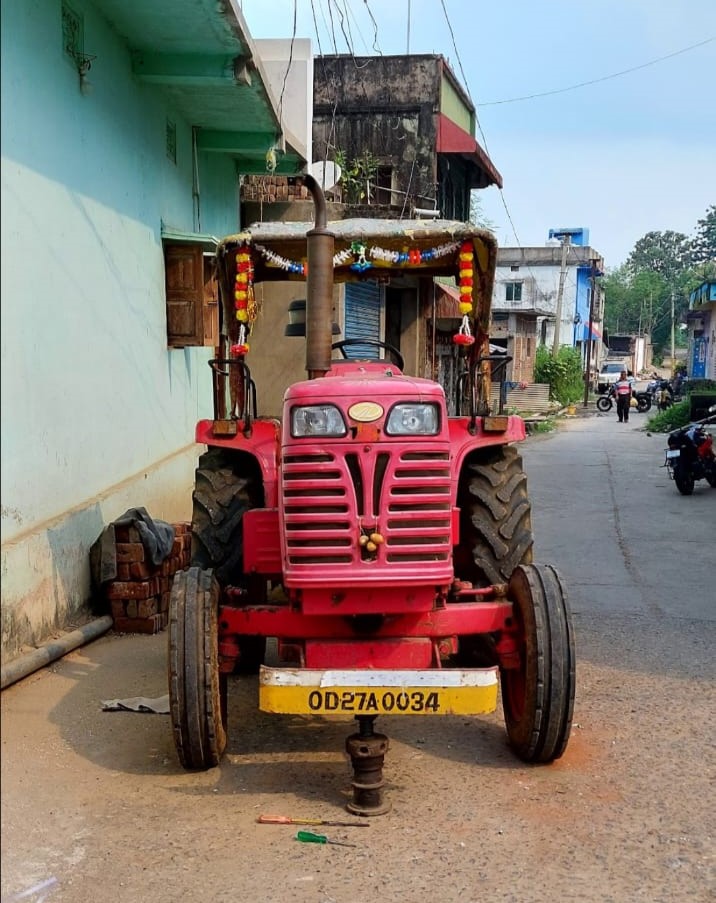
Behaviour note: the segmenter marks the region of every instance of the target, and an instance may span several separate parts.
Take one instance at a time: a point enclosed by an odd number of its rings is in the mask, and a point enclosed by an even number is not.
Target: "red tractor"
[[[312,177],[305,177],[317,210],[313,228],[293,233],[296,224],[261,224],[219,243],[217,265],[227,333],[226,353],[214,361],[214,418],[197,424],[196,441],[208,448],[198,461],[193,502],[191,567],[176,575],[171,596],[169,642],[170,699],[174,738],[181,765],[190,770],[217,766],[227,743],[227,676],[239,671],[259,673],[259,708],[268,712],[353,715],[359,730],[346,740],[354,771],[352,812],[373,816],[387,810],[381,773],[388,739],[372,730],[377,715],[472,715],[495,711],[500,684],[508,741],[518,757],[527,762],[548,763],[563,755],[570,733],[575,687],[574,629],[563,586],[555,568],[533,564],[531,513],[521,458],[513,443],[525,438],[525,422],[489,400],[495,372],[487,334],[497,246],[491,234],[469,224],[440,221],[345,220],[327,227],[324,195]],[[458,416],[449,416],[444,389],[434,381],[404,374],[400,351],[382,343],[384,359],[364,360],[366,340],[332,343],[333,281],[402,276],[407,272],[425,277],[456,276],[464,319],[456,337],[464,367],[457,386]],[[287,387],[281,422],[256,416],[256,389],[245,361],[254,282],[274,278],[306,279],[306,380]],[[266,640],[272,638],[273,666],[264,665]]]

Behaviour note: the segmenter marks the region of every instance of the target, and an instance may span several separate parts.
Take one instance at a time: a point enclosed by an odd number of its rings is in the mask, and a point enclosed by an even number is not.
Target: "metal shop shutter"
[[[345,283],[345,314],[344,331],[345,339],[367,339],[375,341],[381,341],[381,294],[380,285],[375,281],[369,281],[362,283]],[[354,346],[349,349],[349,356],[374,359],[381,357],[381,349],[369,346]]]

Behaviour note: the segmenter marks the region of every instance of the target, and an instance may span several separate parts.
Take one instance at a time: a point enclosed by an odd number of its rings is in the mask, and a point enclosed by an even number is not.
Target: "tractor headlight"
[[[436,435],[439,430],[439,420],[437,404],[402,403],[394,406],[390,412],[385,428],[388,435]]]
[[[341,437],[347,435],[347,429],[342,416],[338,408],[330,404],[314,405],[293,408],[291,412],[291,433],[293,437],[308,437],[312,436]]]

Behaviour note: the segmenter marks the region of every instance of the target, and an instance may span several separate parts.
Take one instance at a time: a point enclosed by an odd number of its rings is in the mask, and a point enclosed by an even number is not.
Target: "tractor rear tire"
[[[265,601],[267,589],[265,580],[247,578],[243,571],[243,517],[248,510],[262,505],[262,487],[258,477],[251,473],[239,476],[232,467],[230,458],[223,449],[212,448],[200,457],[195,477],[192,524],[192,565],[204,569],[212,567],[221,586],[231,585],[248,589],[253,602]],[[265,637],[244,637],[239,640],[240,655],[234,673],[257,674],[265,656],[266,642]]]
[[[172,586],[169,614],[169,648],[168,652],[170,709],[175,745],[181,765],[188,770],[206,770],[218,765],[226,745],[227,701],[226,675],[219,672],[218,655],[218,604],[220,592],[219,586],[211,571],[192,567],[176,574]]]
[[[456,573],[459,578],[480,586],[507,582],[517,565],[531,563],[533,555],[533,536],[531,524],[531,509],[521,457],[513,446],[495,446],[472,455],[464,467],[460,479],[457,498],[460,509],[460,544],[456,552]]]
[[[516,568],[509,584],[509,596],[514,605],[514,618],[517,626],[518,668],[501,668],[501,688],[504,714],[509,743],[519,758],[528,763],[549,763],[560,757],[566,748],[571,729],[575,691],[575,656],[572,618],[559,575],[552,566],[527,565]]]
[[[247,510],[261,505],[261,487],[252,475],[237,475],[232,468],[230,458],[223,449],[214,448],[201,455],[196,472],[193,497],[192,536],[192,565],[205,569],[213,568],[217,579],[222,586],[239,584],[243,575],[243,518]]]

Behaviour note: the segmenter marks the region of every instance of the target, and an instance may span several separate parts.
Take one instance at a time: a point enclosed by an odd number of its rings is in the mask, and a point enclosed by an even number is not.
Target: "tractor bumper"
[[[489,713],[496,709],[498,680],[496,667],[479,669],[363,670],[325,670],[262,667],[259,679],[259,709],[268,712],[286,714],[346,715],[359,716],[398,715],[473,715]]]

